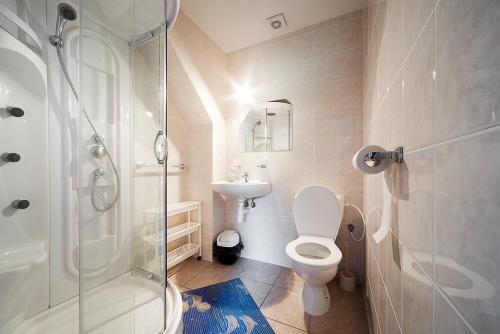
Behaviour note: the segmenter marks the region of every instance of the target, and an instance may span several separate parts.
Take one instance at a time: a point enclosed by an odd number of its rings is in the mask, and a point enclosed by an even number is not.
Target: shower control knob
[[[12,202],[11,206],[16,209],[26,209],[30,206],[30,202],[27,200],[16,200]]]
[[[14,117],[23,117],[24,115],[24,110],[20,108],[16,107],[8,107],[7,109],[7,113]]]
[[[15,153],[5,153],[1,155],[1,159],[7,162],[19,162],[21,158],[19,154]]]

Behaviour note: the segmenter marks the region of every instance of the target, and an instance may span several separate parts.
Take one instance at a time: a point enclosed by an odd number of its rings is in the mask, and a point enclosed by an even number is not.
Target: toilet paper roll
[[[380,161],[378,165],[373,167],[368,165],[365,161],[365,158],[368,152],[375,151],[383,152],[386,150],[381,147],[376,145],[369,145],[360,149],[353,157],[352,162],[353,168],[363,173],[368,174],[376,174],[381,172],[385,170],[390,163],[390,159],[384,159]]]
[[[382,213],[381,224],[379,228],[372,236],[375,242],[378,244],[386,237],[389,231],[390,221],[392,214],[392,196],[390,190],[388,189],[387,182],[384,180],[382,187],[383,193],[383,208]]]

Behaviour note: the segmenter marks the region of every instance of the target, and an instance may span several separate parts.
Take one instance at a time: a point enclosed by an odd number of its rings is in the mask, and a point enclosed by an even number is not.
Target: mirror
[[[292,150],[292,104],[287,100],[274,101],[266,102],[261,105],[257,106],[249,111],[239,128],[240,134],[240,152],[261,152],[288,151]]]

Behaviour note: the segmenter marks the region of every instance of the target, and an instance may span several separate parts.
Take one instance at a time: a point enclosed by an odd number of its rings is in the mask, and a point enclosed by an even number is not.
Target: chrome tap
[[[243,172],[242,176],[245,182],[248,182],[249,173],[247,172]]]

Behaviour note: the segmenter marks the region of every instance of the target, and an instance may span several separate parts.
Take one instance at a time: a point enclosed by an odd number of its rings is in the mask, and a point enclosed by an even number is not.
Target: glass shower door
[[[164,208],[164,167],[162,159],[162,123],[163,113],[161,53],[158,46],[156,50],[146,49],[144,65],[139,62],[137,39],[145,33],[151,35],[145,24],[150,22],[150,13],[163,13],[163,0],[149,1],[146,8],[139,8],[144,2],[107,0],[80,2],[79,79],[80,102],[79,131],[79,203],[80,333],[156,334],[163,332],[165,308],[164,241],[165,227],[162,223]],[[148,13],[148,18],[141,18],[140,13]]]
[[[156,276],[163,275],[162,260],[164,263],[163,253],[159,247],[163,247],[164,231],[164,208],[165,198],[164,193],[165,171],[166,143],[164,128],[163,83],[163,37],[162,26],[146,36],[139,36],[134,47],[134,140],[134,192],[133,196],[134,228],[139,236],[141,247],[136,249],[134,263],[137,268]]]
[[[133,52],[134,76],[133,139],[133,159],[134,163],[132,207],[133,226],[135,239],[133,264],[135,276],[150,277],[150,282],[155,282],[161,289],[156,296],[156,301],[164,303],[165,291],[165,239],[166,235],[165,226],[165,176],[166,150],[163,71],[164,67],[163,38],[164,40],[163,25],[142,35],[137,36],[134,41]],[[164,316],[161,323],[164,327]]]

